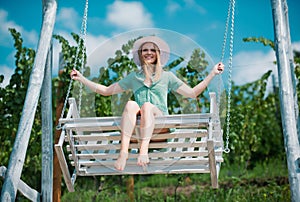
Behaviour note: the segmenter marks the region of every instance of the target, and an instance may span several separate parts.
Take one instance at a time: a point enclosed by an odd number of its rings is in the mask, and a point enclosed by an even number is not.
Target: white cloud
[[[20,33],[25,47],[36,49],[37,44],[38,40],[38,36],[37,32],[33,30],[29,31],[24,29],[23,27],[8,19],[8,12],[2,9],[0,9],[0,36],[1,34],[0,41],[0,46],[8,48],[11,48],[11,52],[6,56],[6,60],[5,61],[1,61],[0,67],[1,71],[0,74],[4,75],[5,79],[1,86],[4,87],[9,83],[10,78],[14,71],[14,66],[10,66],[10,64],[14,65],[14,60],[15,50],[13,47],[13,42],[14,42],[13,38],[8,30],[9,28],[13,28],[17,30],[16,31]],[[9,61],[9,64],[3,64],[7,61]]]
[[[3,46],[7,47],[12,46],[12,42],[10,34],[8,30],[9,28],[13,27],[17,27],[15,23],[7,20],[8,13],[4,10],[0,9],[0,36],[1,34],[0,41],[0,45]],[[17,28],[20,29],[20,27]]]
[[[275,65],[272,63],[276,60],[275,56],[275,52],[272,50],[268,51],[270,52],[264,53],[261,51],[243,51],[236,54],[235,55],[233,59],[232,80],[236,83],[234,84],[241,85],[250,82],[252,82],[258,79],[265,73],[269,70],[272,70],[275,75],[277,75],[277,69]]]
[[[0,69],[1,69],[0,75],[4,75],[4,80],[2,84],[0,84],[1,87],[4,87],[8,85],[12,74],[14,73],[14,69],[5,65],[0,65]]]
[[[120,44],[115,44],[114,40],[110,40],[105,36],[101,35],[97,36],[89,35],[86,42],[87,46],[88,64],[90,67],[98,72],[99,67],[102,66],[106,66],[106,62],[109,57],[112,57],[112,55],[116,50],[120,48]]]
[[[56,24],[58,24],[65,29],[78,33],[80,30],[80,28],[78,26],[77,21],[78,23],[80,18],[77,12],[74,8],[61,8],[58,13],[56,19]]]
[[[128,30],[140,28],[145,27],[153,27],[153,22],[151,18],[151,14],[145,10],[145,9],[142,3],[140,2],[134,1],[136,2],[131,2],[115,1],[114,3],[108,6],[108,12],[106,18],[107,22],[124,30]]]
[[[217,30],[220,26],[221,25],[217,22],[212,22],[209,26],[205,27],[205,31],[212,31]]]
[[[120,34],[110,38],[108,38],[104,36],[89,36],[87,41],[88,49],[88,65],[89,67],[90,65],[92,74],[98,74],[99,72],[99,68],[103,66],[107,68],[107,61],[109,58],[113,58],[115,57],[115,53],[116,51],[121,49],[123,44],[127,44],[128,40],[132,39],[132,35],[128,32],[124,33]]]
[[[9,31],[7,30],[10,28],[15,28],[17,31],[21,33],[21,37],[23,38],[24,43],[32,46],[32,45],[36,46],[37,45],[38,35],[36,32],[37,31],[25,31],[23,27],[18,25],[13,21],[11,21],[7,19],[8,15],[8,12],[2,9],[0,9],[0,36],[1,34],[0,41],[0,45],[3,46],[8,47],[12,47],[13,45],[13,40],[11,35]]]
[[[205,8],[198,4],[197,3],[195,0],[185,0],[182,2],[180,2],[180,4],[171,0],[169,0],[166,7],[166,12],[170,15],[172,15],[179,11],[183,9],[188,10],[193,10],[203,15],[204,14],[208,13],[207,12],[205,9]]]
[[[292,49],[298,51],[300,51],[300,41],[298,42],[292,43]]]
[[[278,71],[277,66],[272,62],[276,61],[276,55],[275,51],[271,50],[270,51],[265,53],[261,51],[243,51],[235,54],[233,59],[232,80],[236,83],[234,84],[241,85],[250,82],[252,82],[258,79],[265,73],[269,70],[273,70],[272,71],[276,78],[278,78]],[[300,51],[300,42],[295,42],[293,43],[292,44],[292,49]]]
[[[181,9],[180,4],[176,3],[178,2],[168,1],[166,9],[166,12],[170,15],[174,14],[175,13],[179,10]]]
[[[184,0],[185,3],[188,8],[190,8],[194,9],[201,14],[205,14],[206,12],[206,10],[201,5],[197,4],[198,3],[194,0]]]

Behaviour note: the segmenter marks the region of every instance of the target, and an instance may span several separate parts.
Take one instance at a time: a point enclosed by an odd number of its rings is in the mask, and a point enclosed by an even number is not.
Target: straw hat
[[[147,37],[143,37],[135,41],[132,51],[133,57],[133,59],[136,65],[141,66],[141,63],[139,58],[138,51],[143,44],[147,42],[151,42],[155,44],[159,48],[160,52],[161,65],[164,66],[167,62],[169,58],[170,50],[170,49],[167,43],[158,37],[156,36],[145,36]]]

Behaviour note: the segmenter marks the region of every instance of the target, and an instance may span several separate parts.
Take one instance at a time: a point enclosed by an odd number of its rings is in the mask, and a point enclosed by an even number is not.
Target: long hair
[[[156,61],[154,75],[154,81],[158,81],[160,79],[162,71],[162,69],[160,57],[160,51],[156,44],[153,43],[155,48],[156,54]],[[141,63],[141,66],[145,75],[146,80],[147,79],[150,79],[151,77],[149,70],[149,68],[152,64],[147,63],[143,58],[142,55],[142,48],[144,44],[150,42],[146,42],[143,44],[141,45],[138,51],[139,59]],[[150,43],[152,43],[151,41]]]

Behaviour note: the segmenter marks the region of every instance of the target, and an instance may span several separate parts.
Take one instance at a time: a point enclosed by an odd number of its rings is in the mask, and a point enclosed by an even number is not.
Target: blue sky
[[[149,33],[158,31],[163,34],[164,39],[168,41],[172,51],[180,54],[187,51],[186,47],[199,46],[205,50],[214,62],[218,62],[221,55],[221,51],[228,6],[228,1],[220,0],[209,1],[205,0],[183,0],[137,1],[89,0],[89,6],[87,32],[87,47],[90,58],[90,63],[98,66],[110,56],[113,56],[111,51],[120,48],[126,37]],[[273,50],[260,44],[243,42],[242,39],[246,37],[263,37],[274,40],[271,0],[236,0],[235,33],[233,67],[233,79],[237,85],[256,80],[268,70],[273,69],[276,75],[277,67],[272,64],[275,59],[275,54]],[[10,27],[16,28],[22,35],[26,47],[36,48],[42,21],[42,0],[29,0],[25,1],[19,0],[10,1],[6,0],[0,0],[0,74],[4,74],[7,83],[14,68],[14,52],[13,41],[8,31]],[[54,33],[71,40],[71,31],[79,34],[85,1],[81,0],[59,0]],[[287,0],[289,11],[291,39],[294,49],[300,50],[300,16],[299,12],[300,0]],[[54,65],[53,74],[56,75],[58,70],[58,55],[60,48],[58,43],[54,40]],[[178,38],[185,38],[185,42],[179,43]]]

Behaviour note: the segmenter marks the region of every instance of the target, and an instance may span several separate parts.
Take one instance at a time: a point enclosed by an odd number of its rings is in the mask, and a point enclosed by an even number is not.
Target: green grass
[[[227,202],[262,202],[269,201],[271,202],[290,201],[290,188],[288,182],[288,174],[285,162],[274,160],[267,163],[258,164],[250,170],[243,169],[240,165],[227,165],[223,164],[221,170],[219,178],[219,189],[212,189],[210,185],[210,178],[209,174],[152,175],[142,175],[134,176],[134,197],[135,201],[197,201],[214,202],[218,201]],[[130,201],[128,197],[126,186],[127,179],[131,176],[108,176],[93,178],[79,177],[77,180],[74,193],[65,192],[62,198],[62,202],[77,201],[79,202],[84,201],[104,201],[108,202],[121,201]]]

